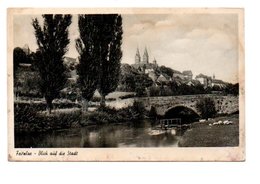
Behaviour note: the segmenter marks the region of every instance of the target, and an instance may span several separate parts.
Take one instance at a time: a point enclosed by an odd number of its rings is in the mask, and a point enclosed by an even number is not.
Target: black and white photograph
[[[118,9],[38,9],[8,9],[8,77],[9,159],[17,161],[57,161],[118,161],[204,161],[240,161],[244,159],[244,120],[244,60],[243,9],[148,9]]]

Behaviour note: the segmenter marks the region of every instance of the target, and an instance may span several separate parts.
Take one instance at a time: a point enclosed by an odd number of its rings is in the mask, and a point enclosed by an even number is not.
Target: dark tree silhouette
[[[19,66],[20,63],[24,63],[27,59],[26,53],[19,47],[15,47],[17,48],[14,48],[13,53],[13,79],[15,90],[14,89],[15,95],[16,100],[18,96],[18,90],[20,85],[21,85],[17,78],[17,73]]]
[[[117,88],[119,80],[120,70],[120,65],[122,54],[121,46],[122,42],[122,36],[123,32],[122,27],[122,19],[121,15],[115,14],[110,14],[108,15],[100,15],[100,19],[98,23],[99,28],[100,32],[99,38],[100,44],[100,64],[99,81],[98,90],[101,96],[101,103],[100,101],[101,106],[105,106],[105,96],[112,92]]]
[[[213,99],[209,98],[205,98],[201,99],[201,100],[197,102],[196,106],[201,114],[202,118],[209,118],[213,117],[216,113],[215,103]]]
[[[26,62],[27,58],[26,54],[20,47],[16,47],[15,49],[14,47],[13,54],[13,74],[15,78],[17,71],[17,70],[19,66],[19,63],[23,63]]]
[[[42,93],[45,98],[47,105],[47,109],[49,113],[51,113],[52,107],[52,101],[59,96],[60,91],[64,86],[66,82],[65,67],[63,64],[64,55],[68,50],[68,45],[70,41],[68,37],[68,28],[71,23],[72,15],[63,15],[59,14],[55,15],[51,14],[46,14],[41,16],[44,18],[43,27],[40,26],[38,19],[33,19],[32,24],[35,30],[35,35],[37,42],[39,48],[38,48],[40,56],[37,62],[37,66],[39,71],[40,77],[40,89]]]
[[[121,15],[115,14],[108,14],[106,15],[82,15],[79,17],[79,21],[80,39],[77,39],[76,43],[76,47],[80,55],[81,64],[79,66],[78,71],[79,77],[80,75],[79,82],[84,85],[81,88],[83,97],[88,101],[93,95],[94,89],[98,89],[101,96],[101,106],[105,106],[105,96],[116,89],[118,85],[120,72],[120,63],[122,55],[121,47],[123,30],[122,29],[122,19]]]
[[[94,93],[97,88],[99,77],[100,64],[99,53],[100,50],[98,41],[99,39],[99,30],[96,22],[100,16],[94,15],[78,15],[78,24],[80,36],[76,41],[76,48],[79,54],[79,64],[77,67],[77,72],[79,76],[78,81],[81,91],[83,99],[83,111],[86,111],[88,108],[88,101],[92,98]]]

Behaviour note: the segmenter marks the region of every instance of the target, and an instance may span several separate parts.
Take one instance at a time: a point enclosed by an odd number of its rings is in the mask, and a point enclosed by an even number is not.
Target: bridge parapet
[[[218,114],[230,114],[239,110],[239,101],[238,96],[234,96],[214,95],[210,95],[206,94],[208,95],[191,95],[175,96],[155,97],[150,97],[136,98],[136,100],[143,102],[144,105],[147,110],[150,110],[152,106],[156,108],[158,114],[163,115],[164,115],[166,111],[172,108],[179,106],[184,106],[188,108],[192,109],[199,114],[199,112],[197,108],[196,109],[196,104],[199,100],[203,98],[208,97],[212,98],[215,102],[215,106]]]

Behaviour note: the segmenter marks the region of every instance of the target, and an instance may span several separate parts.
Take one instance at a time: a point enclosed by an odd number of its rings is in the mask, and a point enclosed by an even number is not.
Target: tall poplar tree
[[[44,20],[43,22],[43,26],[40,25],[37,18],[33,19],[32,24],[35,30],[35,35],[37,42],[40,55],[39,59],[37,62],[37,67],[39,71],[40,77],[40,89],[46,101],[47,107],[48,112],[51,113],[52,107],[52,101],[59,96],[60,89],[63,89],[66,82],[65,66],[63,64],[64,56],[68,50],[68,45],[70,41],[68,37],[69,32],[68,31],[69,25],[71,24],[71,20],[72,16],[68,14],[64,15],[58,14],[55,15],[51,14],[46,14],[42,16]]]
[[[100,39],[100,49],[101,53],[100,64],[100,70],[98,90],[101,96],[101,100],[100,105],[105,107],[105,96],[112,92],[117,88],[119,80],[120,70],[120,64],[122,56],[122,52],[121,48],[123,31],[122,26],[122,19],[121,15],[115,14],[111,14],[109,15],[102,15],[102,17],[99,25],[101,34]]]
[[[120,65],[122,54],[121,48],[123,31],[122,28],[122,19],[121,15],[115,14],[95,14],[93,15],[79,15],[79,26],[80,38],[76,40],[76,47],[80,55],[79,59],[80,63],[78,69],[79,78],[79,82],[81,86],[82,95],[84,99],[87,103],[91,99],[93,95],[97,88],[101,96],[101,106],[105,106],[105,96],[114,91],[118,85],[119,79],[120,69]]]
[[[86,111],[88,108],[88,103],[93,96],[98,84],[100,63],[99,54],[100,50],[99,45],[99,29],[96,22],[100,17],[96,15],[78,15],[78,26],[80,35],[78,39],[76,39],[76,48],[79,54],[79,64],[77,67],[77,72],[79,76],[78,81],[81,91],[83,100],[83,111]]]

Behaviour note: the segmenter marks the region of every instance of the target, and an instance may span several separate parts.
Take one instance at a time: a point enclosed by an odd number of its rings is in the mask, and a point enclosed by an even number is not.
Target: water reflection
[[[133,123],[123,124],[118,125],[98,126],[91,126],[80,128],[62,130],[39,134],[21,135],[15,135],[15,148],[28,148],[30,147],[39,148],[49,147],[47,148],[56,147],[64,148],[69,147],[173,147],[177,146],[178,140],[180,135],[173,131],[165,131],[154,135],[150,133],[153,128],[153,122],[146,120],[147,121]]]

